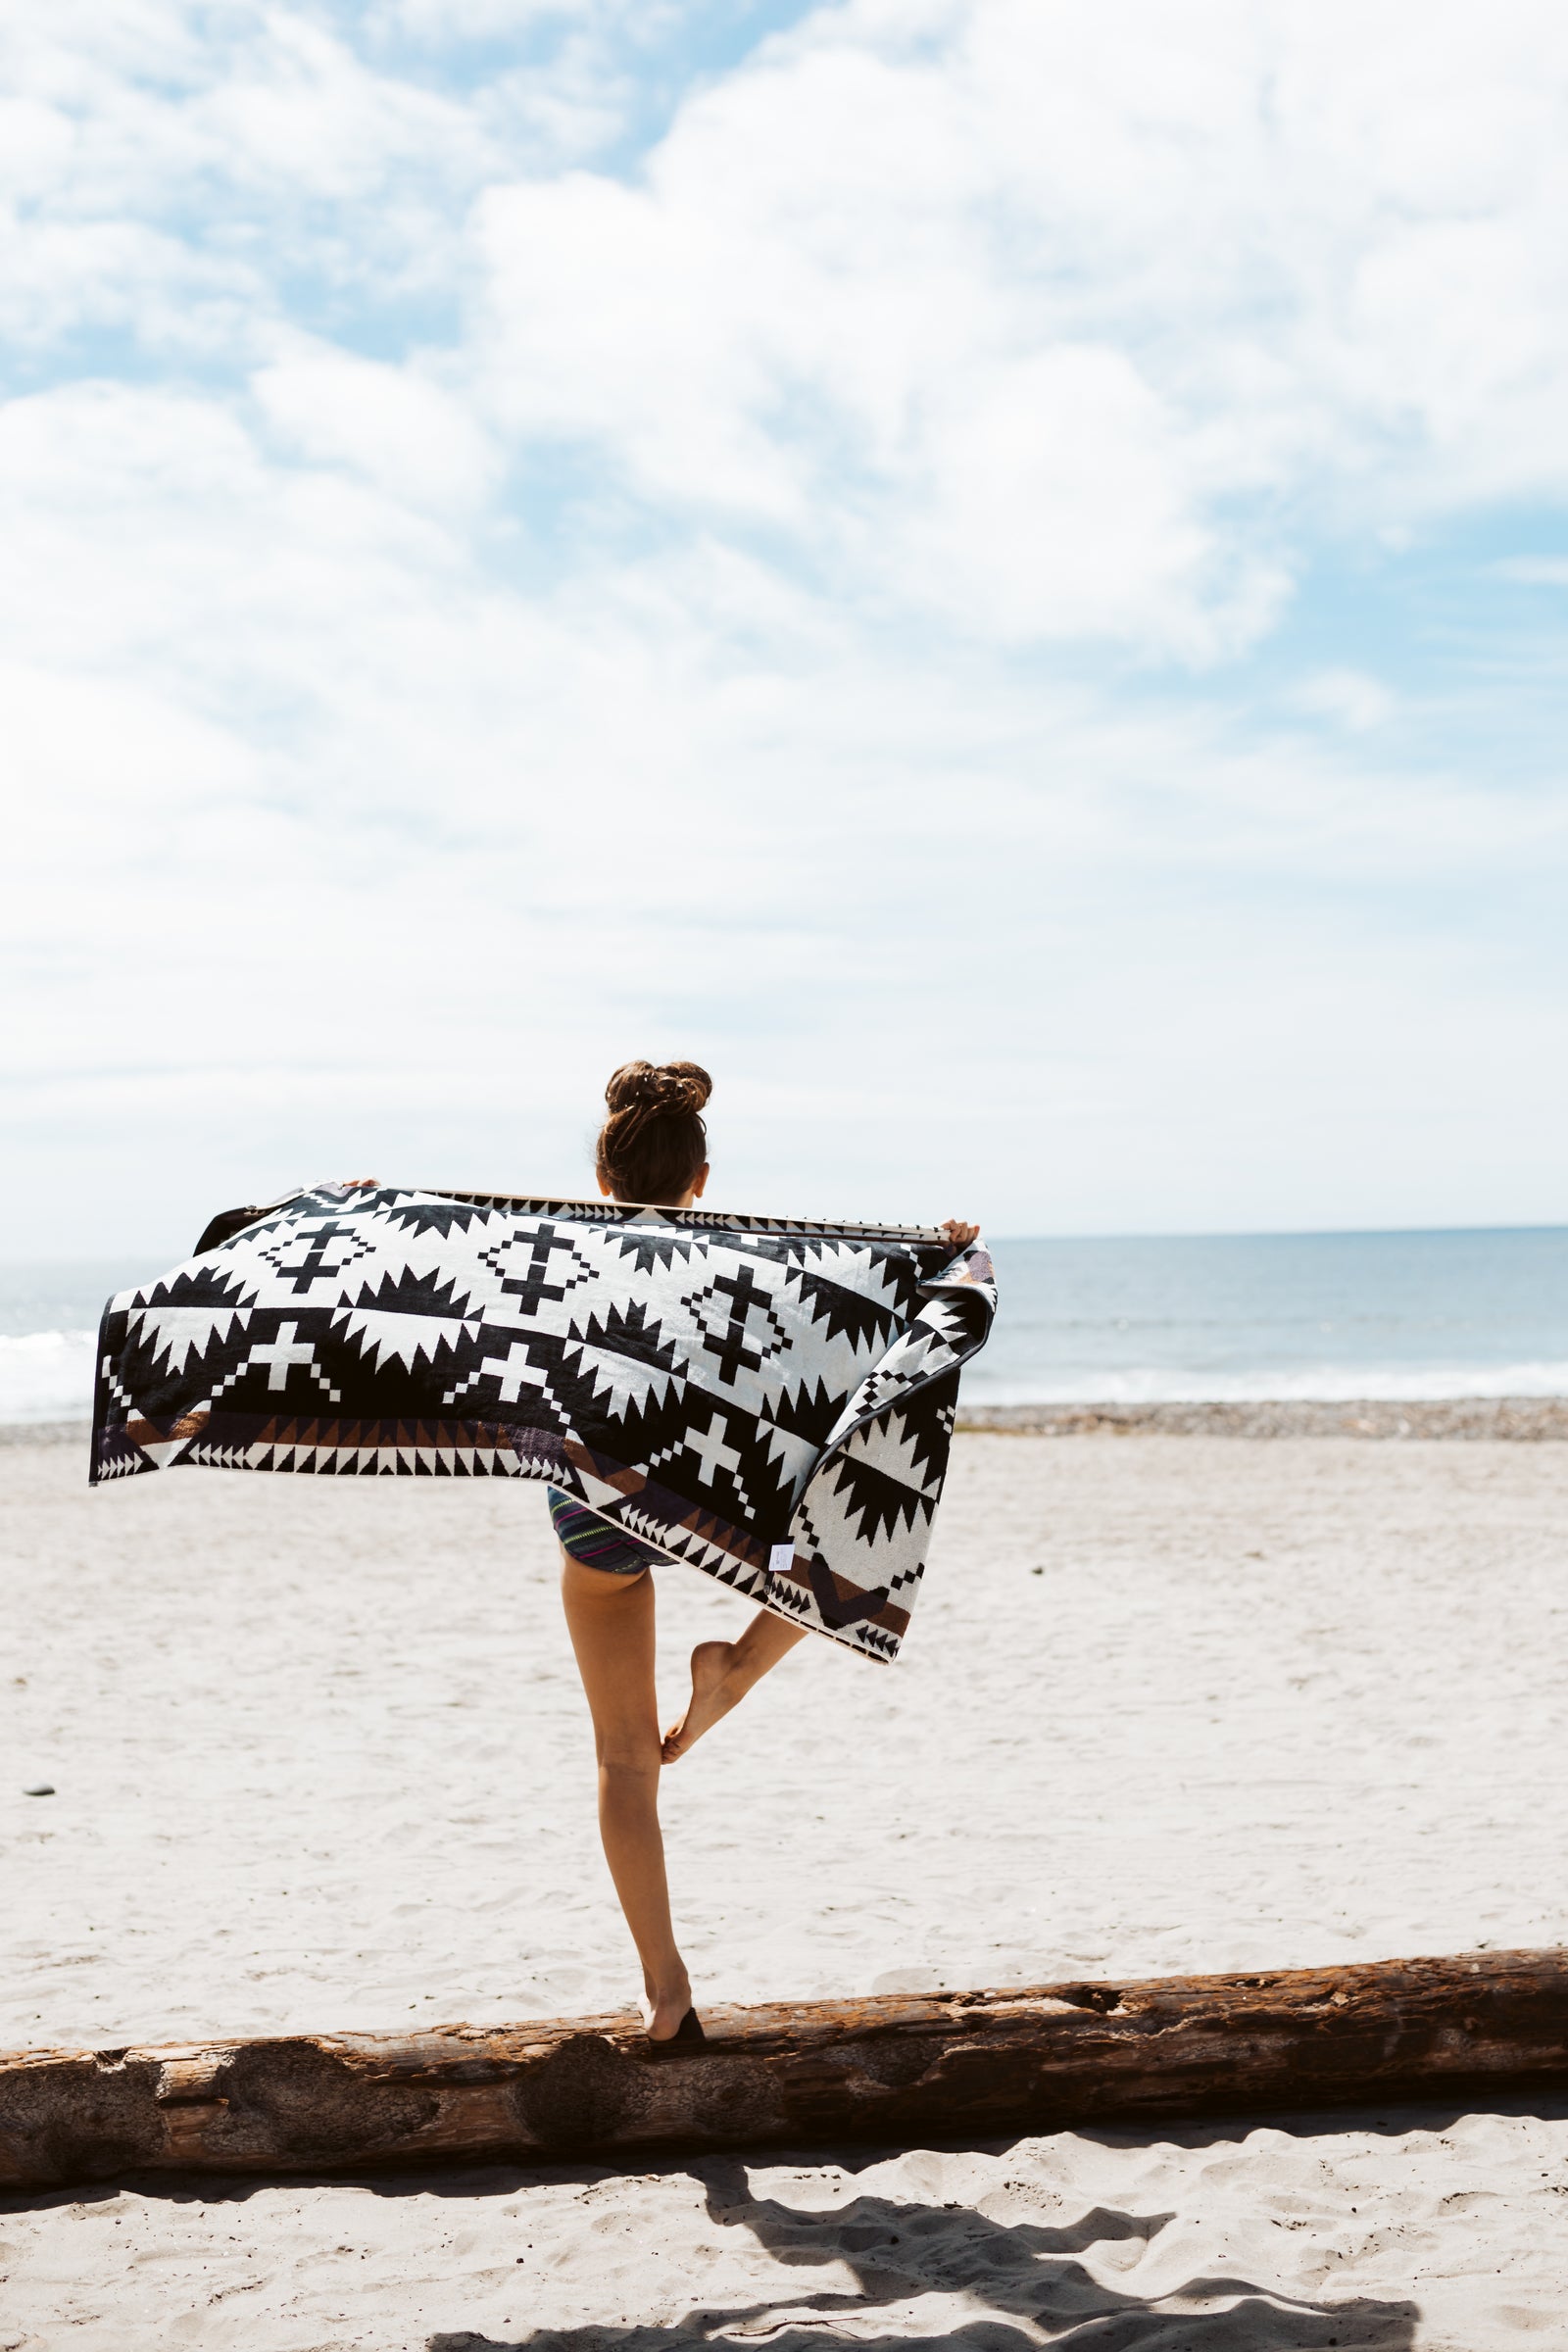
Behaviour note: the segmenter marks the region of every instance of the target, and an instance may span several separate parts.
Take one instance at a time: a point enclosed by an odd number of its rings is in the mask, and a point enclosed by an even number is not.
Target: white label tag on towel
[[[795,1547],[793,1543],[776,1544],[770,1548],[769,1563],[770,1572],[776,1574],[786,1573],[792,1568],[795,1555]]]

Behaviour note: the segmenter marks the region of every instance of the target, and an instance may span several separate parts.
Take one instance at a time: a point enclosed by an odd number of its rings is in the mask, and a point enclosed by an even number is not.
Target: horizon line
[[[998,1242],[1035,1241],[1056,1243],[1092,1242],[1391,1239],[1568,1234],[1568,1223],[1550,1223],[1368,1227],[1364,1226],[1293,1228],[1155,1230],[1086,1233],[996,1233],[988,1237],[982,1226],[980,1239]]]
[[[1378,1240],[1542,1235],[1568,1235],[1568,1221],[1560,1224],[1501,1224],[1370,1227],[1365,1226],[1292,1228],[1155,1230],[1085,1233],[999,1232],[989,1235],[981,1226],[980,1242],[1049,1244],[1058,1246],[1104,1243]],[[103,1267],[143,1252],[133,1246],[95,1256],[45,1256],[0,1259],[0,1276],[53,1267]]]

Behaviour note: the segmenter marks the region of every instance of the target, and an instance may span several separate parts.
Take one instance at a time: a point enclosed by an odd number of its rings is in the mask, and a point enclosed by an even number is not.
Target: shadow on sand
[[[700,2347],[767,2345],[771,2352],[818,2352],[835,2343],[888,2352],[1413,2352],[1420,2307],[1408,2300],[1297,2298],[1229,2271],[1197,2273],[1160,2296],[1144,2296],[1094,2278],[1080,2258],[1091,2246],[1155,2238],[1175,2217],[1095,2208],[1065,2226],[996,2222],[971,2207],[864,2195],[832,2210],[798,2208],[752,2193],[747,2164],[733,2157],[652,2159],[642,2177],[668,2172],[699,2182],[712,2223],[746,2230],[778,2266],[804,2274],[800,2290],[729,2305],[696,2304],[671,2325],[599,2323],[493,2336],[459,2328],[425,2337],[421,2352],[699,2352]],[[378,2196],[485,2200],[545,2180],[605,2183],[614,2173],[599,2164],[533,2167],[491,2165],[316,2176],[126,2175],[122,2185],[176,2203],[240,2205],[269,2186],[355,2183]],[[1355,2131],[1395,2139],[1411,2131],[1442,2132],[1476,2110],[1471,2104],[1390,2104],[1377,2108],[1212,2118],[1160,2126],[1160,2139],[1188,2148],[1233,2145],[1260,2125],[1301,2140]],[[757,2167],[829,2162],[852,2177],[885,2162],[895,2148],[866,2146],[759,2151]],[[111,2199],[121,2184],[107,2182],[0,2194],[0,2213]],[[1486,2101],[1488,2114],[1568,2119],[1568,2099],[1554,2091]],[[1148,2145],[1148,2127],[1080,2127],[1077,2135],[1116,2149]],[[840,2265],[857,2280],[855,2291],[809,2288],[809,2273]],[[951,2305],[922,2328],[919,2298],[965,2298],[965,2316],[954,2323]],[[1004,2158],[1017,2143],[1004,2140],[929,2144]]]
[[[753,2198],[744,2165],[714,2158],[682,2167],[704,2183],[710,2219],[721,2226],[746,2229],[778,2265],[805,2271],[842,2265],[854,2275],[857,2290],[789,2291],[760,2301],[695,2306],[673,2325],[651,2327],[593,2324],[496,2338],[458,2329],[428,2337],[425,2352],[696,2352],[696,2347],[767,2345],[771,2352],[819,2352],[834,2342],[883,2352],[1038,2352],[1043,2343],[1095,2352],[1314,2352],[1327,2345],[1357,2352],[1410,2352],[1420,2312],[1411,2302],[1356,2298],[1329,2303],[1293,2298],[1230,2273],[1200,2274],[1152,2300],[1095,2278],[1079,2258],[1092,2245],[1154,2238],[1175,2217],[1095,2208],[1065,2227],[999,2223],[957,2202],[938,2206],[866,2194],[831,2211],[794,2208],[774,2198]],[[919,2329],[918,2313],[879,2328],[878,2313],[925,2296],[964,2297],[970,2317],[936,2333]]]

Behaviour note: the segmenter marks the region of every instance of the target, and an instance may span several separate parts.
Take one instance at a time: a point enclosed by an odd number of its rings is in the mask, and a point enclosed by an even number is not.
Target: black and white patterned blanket
[[[896,1656],[919,1585],[948,1457],[960,1367],[985,1343],[996,1301],[991,1259],[980,1246],[956,1255],[934,1229],[821,1224],[607,1203],[321,1186],[269,1209],[225,1241],[108,1304],[99,1346],[93,1482],[177,1464],[340,1475],[510,1476],[551,1481],[657,1546],[787,1616],[877,1659]]]

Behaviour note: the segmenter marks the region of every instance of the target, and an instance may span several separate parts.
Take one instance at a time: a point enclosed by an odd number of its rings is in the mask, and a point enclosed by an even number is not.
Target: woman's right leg
[[[733,1642],[710,1642],[698,1644],[692,1653],[692,1693],[683,1717],[664,1734],[662,1752],[664,1764],[672,1764],[804,1639],[807,1629],[760,1608],[741,1637]]]
[[[655,1680],[655,1592],[649,1572],[629,1578],[584,1567],[564,1551],[562,1589],[566,1620],[594,1725],[599,1780],[599,1816],[603,1846],[618,1897],[643,1965],[652,2037],[660,2040],[675,2033],[691,2003],[691,1987],[673,1934],[658,1807],[661,1750]]]

